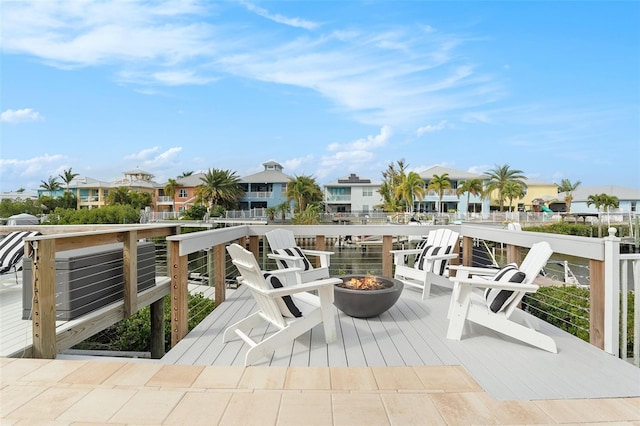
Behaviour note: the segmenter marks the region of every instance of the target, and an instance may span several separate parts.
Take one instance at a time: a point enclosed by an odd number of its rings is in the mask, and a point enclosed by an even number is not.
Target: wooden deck
[[[324,342],[322,327],[317,327],[256,365],[292,367],[343,367],[420,366],[459,365],[465,368],[486,392],[496,400],[523,400],[640,397],[640,369],[612,356],[573,336],[546,323],[541,324],[541,330],[554,338],[560,353],[552,354],[510,339],[479,326],[471,326],[462,341],[452,341],[445,338],[448,323],[446,317],[450,292],[432,287],[433,297],[423,303],[418,292],[406,288],[394,307],[378,317],[367,319],[357,319],[338,313],[338,341],[328,345]],[[232,366],[242,365],[247,347],[238,339],[223,345],[222,334],[227,326],[245,317],[256,309],[253,299],[245,288],[240,287],[221,305],[160,361],[166,364]],[[269,333],[267,328],[254,329],[253,334]]]

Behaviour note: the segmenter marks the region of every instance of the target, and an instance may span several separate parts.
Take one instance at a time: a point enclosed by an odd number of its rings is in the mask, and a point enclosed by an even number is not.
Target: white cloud
[[[445,129],[446,127],[446,121],[441,121],[441,122],[435,125],[428,125],[418,128],[417,132],[416,132],[418,136],[422,136],[423,134],[428,133],[440,131]]]
[[[365,138],[361,138],[346,144],[333,143],[328,146],[329,151],[354,150],[359,151],[379,148],[386,145],[393,134],[392,128],[389,126],[384,126],[380,129],[380,133],[376,135],[370,135]]]
[[[257,14],[258,15],[278,23],[298,28],[301,28],[309,30],[313,30],[319,26],[317,23],[299,18],[291,18],[278,14],[273,14],[263,8],[261,8],[251,3],[243,1],[240,1],[241,4],[245,6],[248,10]]]
[[[28,177],[39,177],[51,175],[56,175],[59,168],[59,164],[67,159],[65,155],[57,154],[51,155],[45,154],[40,156],[31,158],[24,160],[0,158],[0,169],[3,179],[11,180],[11,176]]]
[[[41,115],[37,112],[30,108],[14,110],[10,109],[3,111],[0,115],[0,122],[10,123],[14,124],[18,123],[35,121],[39,121],[43,119]]]
[[[159,146],[154,146],[156,147],[149,148],[139,151],[139,152],[127,155],[123,158],[126,160],[143,160],[147,158],[157,152],[161,149]]]

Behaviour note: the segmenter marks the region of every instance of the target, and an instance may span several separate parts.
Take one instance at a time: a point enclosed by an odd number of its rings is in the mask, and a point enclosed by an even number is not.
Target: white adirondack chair
[[[337,338],[335,321],[336,309],[333,304],[334,296],[334,285],[343,282],[337,278],[324,279],[300,284],[283,286],[276,278],[279,271],[267,271],[267,278],[260,268],[253,254],[236,243],[226,248],[242,277],[242,285],[247,285],[260,310],[227,328],[222,339],[227,342],[237,335],[250,346],[245,358],[245,365],[251,365],[261,358],[268,355],[280,346],[286,344],[322,322],[324,327],[325,340],[328,344]],[[270,329],[276,328],[274,333],[261,333],[254,337],[250,336],[250,330],[264,322],[268,323]],[[317,296],[308,292],[312,290],[317,290]]]
[[[415,249],[395,250],[389,251],[393,254],[395,267],[394,278],[402,281],[405,285],[422,291],[422,299],[424,300],[429,297],[431,284],[453,288],[453,284],[448,278],[448,266],[450,259],[458,258],[458,253],[454,251],[454,247],[458,240],[459,234],[449,229],[441,228],[432,230],[428,233],[427,238],[422,240]],[[414,261],[410,264],[408,263],[412,258],[414,254]]]
[[[299,268],[299,277],[302,283],[319,279],[329,278],[330,256],[335,253],[328,251],[302,249],[297,246],[293,232],[285,229],[275,229],[265,233],[272,253],[268,254],[269,258],[275,259],[279,268]],[[319,268],[314,266],[307,256],[314,256],[319,258],[320,262]],[[285,279],[291,283],[290,274]]]
[[[455,284],[450,307],[447,338],[454,340],[461,340],[465,324],[469,321],[486,327],[521,341],[556,354],[557,346],[552,338],[538,331],[518,305],[526,293],[536,292],[539,286],[533,283],[553,252],[548,242],[539,242],[532,246],[519,268],[512,264],[505,267],[500,270],[459,266],[452,266],[457,272],[455,277],[450,278]],[[474,288],[486,289],[483,295],[473,292]]]

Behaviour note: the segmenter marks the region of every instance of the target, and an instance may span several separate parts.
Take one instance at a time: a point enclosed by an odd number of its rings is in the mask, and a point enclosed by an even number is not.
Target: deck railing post
[[[389,235],[383,235],[382,256],[382,275],[386,277],[393,277],[393,258],[390,252],[393,248],[393,236]]]
[[[133,313],[137,312],[137,289],[138,271],[137,262],[138,258],[137,251],[137,232],[135,231],[124,232],[123,245],[123,269],[124,287],[123,291],[124,305],[124,314],[125,318],[130,317]]]
[[[315,240],[315,249],[318,250],[322,251],[326,250],[326,244],[325,235],[316,235]],[[321,258],[320,256],[316,256],[316,267],[321,267]]]
[[[215,285],[215,306],[219,306],[226,298],[226,286],[225,282],[226,270],[226,253],[224,244],[220,244],[213,247],[214,255],[214,263]]]
[[[616,356],[619,356],[620,314],[620,238],[616,237],[616,228],[608,228],[609,236],[604,238],[605,255],[604,266],[604,350],[609,353]]]
[[[164,297],[150,304],[150,317],[151,337],[150,335],[151,357],[154,359],[160,359],[165,353],[165,326],[164,313]]]
[[[591,344],[601,349],[604,349],[604,303],[605,297],[604,262],[596,260],[590,259],[589,264],[589,280],[590,300],[589,323],[590,328],[589,335]]]
[[[179,251],[180,245],[179,241],[169,241],[170,268],[171,278],[171,347],[175,346],[188,332],[188,256],[181,256]]]
[[[32,319],[33,351],[34,358],[55,359],[57,352],[56,319],[56,305],[55,296],[56,274],[55,251],[55,240],[45,240],[35,242],[36,249],[33,253],[33,263],[32,280],[33,284]]]
[[[473,238],[464,236],[462,244],[463,248],[463,266],[473,266]]]
[[[260,259],[259,254],[259,248],[260,236],[255,235],[251,235],[250,237],[249,235],[249,251],[251,251],[257,259]]]

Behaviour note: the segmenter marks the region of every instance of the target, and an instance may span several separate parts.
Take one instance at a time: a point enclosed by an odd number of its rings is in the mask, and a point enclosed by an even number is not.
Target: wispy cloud
[[[13,124],[26,122],[39,121],[43,120],[43,117],[36,111],[30,108],[29,108],[14,110],[10,109],[3,111],[0,115],[0,122],[9,123]]]
[[[125,155],[124,159],[127,160],[144,160],[153,155],[161,149],[161,147],[157,146],[155,146],[151,148],[144,149],[138,152],[126,155]]]
[[[422,136],[423,134],[428,133],[437,132],[445,129],[446,127],[446,121],[442,120],[444,121],[442,121],[435,125],[428,125],[418,128],[416,132],[418,136]]]
[[[250,11],[258,15],[275,22],[293,27],[306,29],[308,30],[312,30],[320,26],[317,23],[299,18],[292,18],[279,14],[272,14],[267,10],[263,8],[259,7],[252,3],[243,1],[238,2],[246,7]]]
[[[375,158],[375,151],[387,145],[393,134],[391,126],[383,126],[378,135],[369,135],[364,138],[360,138],[351,142],[342,144],[338,143],[332,143],[326,148],[333,154],[321,157],[320,166],[316,173],[318,177],[322,178],[333,175],[339,170],[348,167],[351,171],[356,170],[363,165],[369,165]]]
[[[410,126],[414,129],[431,118],[452,111],[465,112],[472,108],[486,105],[504,96],[504,89],[465,54],[467,38],[437,30],[428,24],[378,27],[351,25],[347,28],[333,27],[277,12],[280,3],[272,3],[271,11],[244,0],[236,3],[224,3],[188,1],[119,2],[83,1],[24,1],[3,3],[1,48],[6,52],[32,55],[54,66],[67,68],[109,65],[114,70],[114,78],[120,83],[144,86],[164,86],[211,84],[224,77],[230,76],[309,89],[329,100],[336,114],[348,115],[352,120],[371,125]],[[272,28],[246,20],[236,25],[238,6],[290,28]],[[312,30],[301,35],[297,28]]]
[[[0,158],[0,172],[3,174],[7,173],[16,174],[21,177],[38,177],[49,174],[50,175],[58,175],[54,171],[60,168],[59,164],[66,160],[66,156],[59,154],[49,155],[51,154],[45,154],[40,156],[29,158],[24,160]]]

